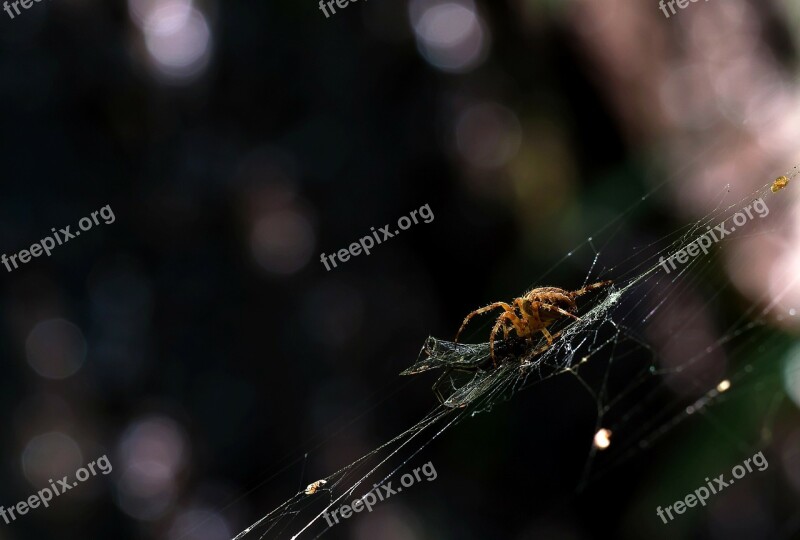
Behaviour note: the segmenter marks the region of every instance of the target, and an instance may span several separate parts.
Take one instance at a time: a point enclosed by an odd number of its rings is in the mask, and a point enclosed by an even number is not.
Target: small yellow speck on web
[[[731,386],[731,384],[729,380],[725,379],[720,382],[716,387],[717,391],[721,393],[727,391]]]
[[[771,192],[776,193],[787,186],[789,182],[789,178],[785,175],[777,178],[774,182],[771,187]]]
[[[305,491],[305,495],[310,495],[314,494],[323,486],[328,482],[325,480],[320,480],[308,485]]]

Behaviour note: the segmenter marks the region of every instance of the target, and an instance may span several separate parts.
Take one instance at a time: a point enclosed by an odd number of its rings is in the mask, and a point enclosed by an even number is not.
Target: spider
[[[505,311],[498,317],[490,335],[490,347],[493,366],[497,367],[494,349],[495,336],[502,328],[504,339],[508,339],[510,329],[515,330],[518,336],[522,338],[532,339],[535,332],[541,331],[547,341],[547,346],[552,345],[554,338],[547,328],[552,323],[562,317],[566,317],[576,320],[580,319],[574,314],[578,312],[575,299],[594,290],[608,286],[613,282],[609,280],[595,283],[574,291],[567,291],[563,289],[554,287],[546,287],[534,288],[520,297],[514,299],[511,306],[504,302],[495,302],[472,312],[466,316],[453,341],[458,342],[459,336],[473,317],[500,307]]]

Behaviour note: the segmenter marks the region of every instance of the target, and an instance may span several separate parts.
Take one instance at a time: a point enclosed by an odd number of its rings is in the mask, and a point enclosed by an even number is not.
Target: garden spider
[[[511,306],[504,302],[496,302],[476,310],[467,315],[456,335],[454,341],[458,343],[458,337],[465,328],[472,317],[500,307],[505,311],[498,317],[490,335],[490,347],[493,366],[497,367],[494,348],[495,335],[502,329],[504,335],[504,339],[508,339],[510,327],[514,329],[520,338],[532,339],[534,332],[542,331],[549,347],[553,342],[553,336],[546,328],[555,321],[562,317],[568,317],[578,321],[577,312],[576,298],[594,290],[608,286],[613,282],[608,280],[588,285],[575,291],[568,291],[554,287],[546,287],[534,288],[522,296],[514,299]]]

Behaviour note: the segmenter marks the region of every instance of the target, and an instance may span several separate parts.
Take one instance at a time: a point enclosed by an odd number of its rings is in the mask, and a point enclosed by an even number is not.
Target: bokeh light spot
[[[471,71],[485,60],[488,50],[489,39],[488,34],[473,2],[468,0],[449,1],[431,0],[413,0],[410,5],[410,17],[420,53],[432,65],[444,71],[459,73]]]
[[[212,511],[200,509],[194,509],[179,514],[175,519],[170,529],[168,536],[169,540],[229,540],[233,535],[232,531],[224,518],[219,514]]]
[[[167,510],[174,499],[177,489],[176,478],[186,465],[188,449],[187,439],[182,428],[170,418],[158,416],[139,420],[132,424],[122,436],[120,444],[120,468],[122,472],[118,484],[120,507],[128,514],[138,519],[145,520],[157,519]]]
[[[182,0],[165,0],[154,5],[146,17],[143,29],[147,49],[154,66],[158,72],[169,80],[176,81],[190,80],[204,70],[209,61],[211,45],[211,32],[206,18],[202,12],[188,5]]]
[[[38,323],[29,334],[26,343],[26,354],[29,365],[41,376],[50,379],[64,379],[76,373],[82,366],[86,358],[87,346],[81,330],[73,324],[63,319],[52,319]]]
[[[63,433],[55,431],[39,435],[30,440],[22,454],[22,462],[23,472],[26,478],[31,485],[38,488],[47,486],[51,480],[61,479],[65,474],[72,475],[84,462],[81,451],[77,443],[70,437]]]
[[[463,159],[475,167],[490,169],[501,167],[516,155],[520,147],[522,132],[519,120],[512,111],[496,103],[482,103],[470,107],[459,116],[456,125],[456,141],[459,152]]]
[[[315,235],[309,218],[302,212],[292,209],[284,209],[268,213],[257,220],[251,232],[251,247],[253,255],[261,267],[270,272],[277,274],[292,274],[300,270],[309,262],[315,243]]]

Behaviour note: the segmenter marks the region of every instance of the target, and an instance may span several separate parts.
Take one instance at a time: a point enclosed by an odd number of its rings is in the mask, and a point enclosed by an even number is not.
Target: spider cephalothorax
[[[612,281],[602,281],[584,287],[575,291],[568,291],[554,287],[546,287],[534,288],[522,296],[514,299],[511,305],[504,302],[496,302],[476,310],[467,315],[455,337],[455,342],[472,317],[500,307],[505,311],[498,317],[490,335],[490,346],[493,363],[497,365],[494,353],[494,342],[496,334],[503,329],[504,339],[508,339],[510,329],[514,329],[519,337],[531,339],[536,331],[541,331],[550,346],[553,341],[553,337],[547,328],[554,321],[563,317],[567,317],[578,320],[576,298],[591,291],[610,285]]]

